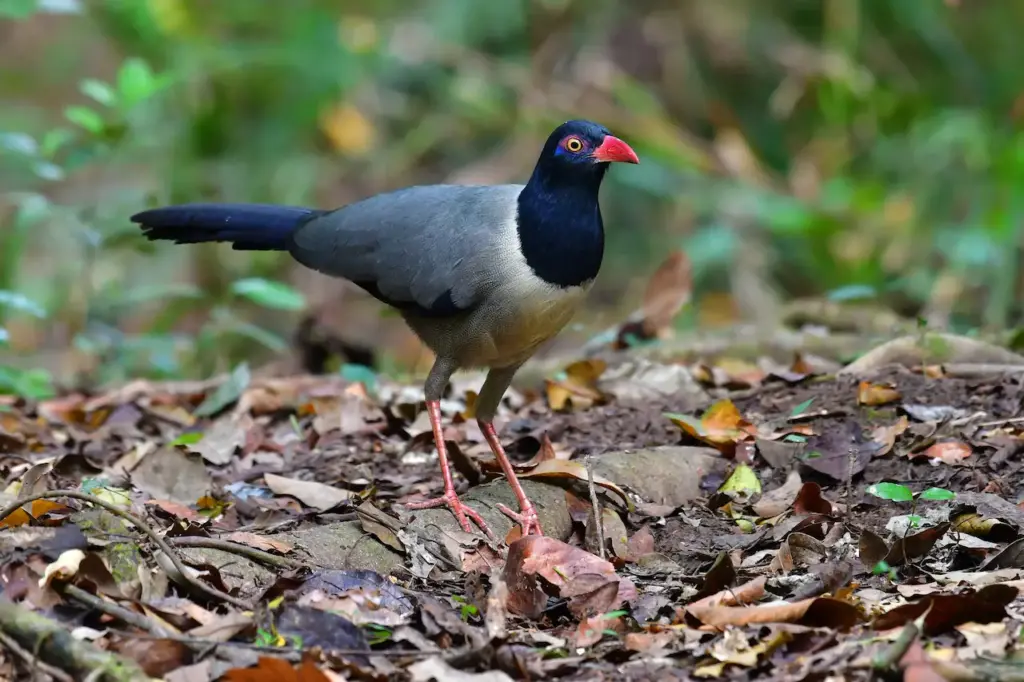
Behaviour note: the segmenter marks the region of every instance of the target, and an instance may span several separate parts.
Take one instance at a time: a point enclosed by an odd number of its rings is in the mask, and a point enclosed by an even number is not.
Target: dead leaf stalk
[[[606,559],[606,553],[603,523],[599,501],[596,490],[592,459],[592,455],[587,455],[585,462],[588,478],[588,483],[589,491],[594,517],[596,530],[599,546],[599,555],[602,559]]]
[[[179,547],[213,549],[236,554],[263,564],[284,569],[304,568],[308,566],[303,562],[272,554],[259,549],[217,538],[192,536],[166,538],[172,546]]]
[[[209,596],[225,601],[243,610],[252,610],[253,606],[244,600],[232,596],[194,577],[169,544],[149,525],[137,516],[93,495],[71,490],[56,490],[35,493],[20,499],[0,510],[0,519],[7,518],[23,505],[39,499],[55,499],[64,497],[81,500],[100,507],[113,514],[133,524],[147,536],[161,551],[165,553],[186,583]]]
[[[37,671],[40,671],[51,677],[58,682],[74,682],[74,678],[62,670],[39,660],[37,656],[23,648],[14,638],[3,632],[0,632],[0,643],[7,649],[20,658],[32,669],[33,680]]]

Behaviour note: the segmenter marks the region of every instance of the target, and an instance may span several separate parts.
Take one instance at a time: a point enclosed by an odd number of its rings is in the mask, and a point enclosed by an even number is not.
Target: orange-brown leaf
[[[934,444],[926,450],[920,456],[926,457],[939,460],[949,465],[959,465],[968,457],[972,454],[972,449],[968,444],[956,441],[942,441]]]
[[[858,386],[858,391],[857,395],[859,404],[867,406],[878,406],[888,404],[900,400],[901,395],[892,384],[874,383],[866,381],[861,381]]]

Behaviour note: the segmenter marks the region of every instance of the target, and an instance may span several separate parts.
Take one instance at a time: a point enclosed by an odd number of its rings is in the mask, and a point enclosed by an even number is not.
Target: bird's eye
[[[568,137],[565,142],[565,147],[569,152],[576,153],[582,150],[583,146],[583,142],[579,138],[575,137]]]

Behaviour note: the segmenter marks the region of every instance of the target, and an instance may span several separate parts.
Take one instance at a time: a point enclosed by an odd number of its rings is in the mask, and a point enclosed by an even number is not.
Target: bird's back
[[[321,272],[351,280],[393,307],[421,315],[450,316],[472,309],[495,283],[493,269],[503,247],[515,236],[514,219],[521,185],[478,186],[434,185],[412,187],[373,196],[311,220],[294,232],[289,250],[300,263]]]

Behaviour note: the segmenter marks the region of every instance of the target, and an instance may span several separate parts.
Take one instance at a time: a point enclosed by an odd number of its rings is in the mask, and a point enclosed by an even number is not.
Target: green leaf
[[[168,444],[172,447],[188,445],[193,445],[203,440],[204,434],[200,432],[187,432],[180,435]]]
[[[42,306],[20,293],[7,290],[0,290],[0,308],[7,308],[28,314],[40,319],[45,319],[47,316],[47,312]]]
[[[80,91],[87,96],[99,103],[106,106],[113,106],[116,101],[116,95],[113,89],[107,83],[94,79],[85,79],[79,85]]]
[[[0,326],[0,345],[5,346],[9,345],[9,332],[4,328]]]
[[[801,403],[793,408],[790,415],[791,417],[795,417],[800,415],[804,413],[810,406],[815,398],[812,397]]]
[[[236,367],[225,381],[214,391],[207,396],[194,412],[194,416],[203,417],[214,415],[236,401],[249,385],[251,378],[250,372],[247,364],[243,362]]]
[[[66,128],[56,128],[49,131],[43,135],[40,145],[40,151],[41,155],[47,158],[52,158],[62,146],[74,139],[74,133],[70,130]]]
[[[872,495],[895,502],[908,502],[913,501],[913,493],[908,487],[898,484],[887,482],[873,484],[867,488],[866,492]]]
[[[51,374],[42,368],[25,370],[0,365],[0,394],[16,395],[31,400],[40,400],[50,398],[57,394],[53,385]]]
[[[65,116],[69,121],[78,125],[87,131],[93,134],[98,134],[102,132],[105,126],[102,116],[95,111],[89,108],[80,106],[72,106],[65,109]]]
[[[295,289],[286,284],[261,278],[244,278],[233,283],[232,290],[235,294],[248,299],[253,302],[268,308],[287,310],[302,310],[306,304],[304,296]]]
[[[783,437],[783,442],[800,443],[806,443],[808,439],[807,436],[801,434],[791,433]]]
[[[946,489],[932,487],[919,494],[920,499],[936,501],[946,501],[956,499],[956,493]]]
[[[156,81],[148,63],[139,58],[130,58],[123,63],[118,73],[117,80],[117,88],[125,107],[132,107],[149,97],[156,90]]]

